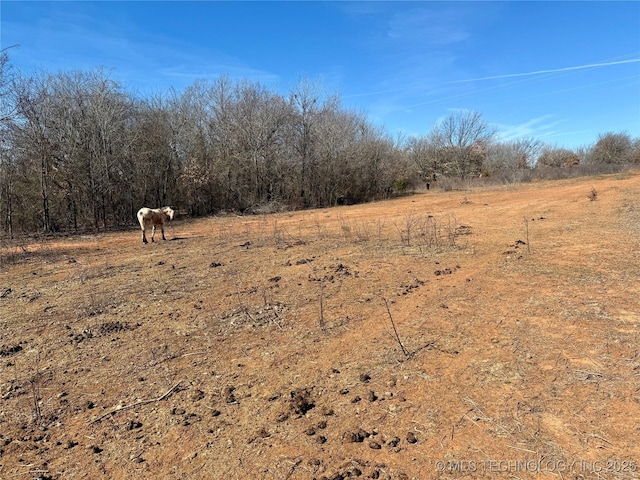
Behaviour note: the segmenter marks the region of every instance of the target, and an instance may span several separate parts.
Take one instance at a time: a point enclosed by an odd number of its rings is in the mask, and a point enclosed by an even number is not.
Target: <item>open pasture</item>
[[[441,193],[431,191],[391,201],[270,215],[173,220],[166,228],[167,240],[141,245],[139,230],[31,242],[3,243],[0,252],[0,478],[344,479],[519,478],[639,478],[640,472],[640,172],[624,174]]]

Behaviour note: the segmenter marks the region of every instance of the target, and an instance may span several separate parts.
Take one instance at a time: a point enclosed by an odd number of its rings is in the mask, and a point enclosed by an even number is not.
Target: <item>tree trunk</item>
[[[43,154],[41,160],[41,192],[43,211],[43,228],[45,232],[51,232],[51,223],[49,206],[48,189],[48,184],[47,180],[48,178],[47,165],[46,154]]]

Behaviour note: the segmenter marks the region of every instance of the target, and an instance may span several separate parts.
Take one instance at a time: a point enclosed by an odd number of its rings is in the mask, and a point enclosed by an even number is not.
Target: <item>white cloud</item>
[[[415,47],[440,47],[468,40],[471,36],[465,28],[461,19],[461,13],[459,9],[436,10],[435,8],[417,8],[396,13],[389,21],[388,38],[402,42],[409,42]]]
[[[488,80],[512,78],[516,77],[531,76],[552,73],[558,73],[579,70],[595,68],[640,62],[640,58],[624,60],[598,63],[597,63],[553,69],[541,70],[523,73],[515,73],[481,77],[469,79],[456,80],[449,83],[459,83]]]
[[[518,124],[493,123],[497,129],[500,140],[507,141],[529,137],[535,137],[543,140],[546,137],[552,137],[558,135],[557,127],[565,122],[559,120],[555,120],[553,115],[548,114],[534,118]]]

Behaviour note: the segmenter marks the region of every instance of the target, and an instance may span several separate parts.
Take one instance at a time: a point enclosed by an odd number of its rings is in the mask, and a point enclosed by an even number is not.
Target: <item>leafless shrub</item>
[[[318,283],[318,299],[319,309],[318,311],[320,328],[324,331],[326,326],[324,315],[324,290],[326,277],[318,275],[317,267],[311,263],[306,264],[310,266],[313,275],[309,275],[309,280],[313,281]]]
[[[263,215],[279,213],[288,211],[287,206],[277,201],[271,201],[266,203],[261,204],[245,209],[243,213],[246,215],[248,214]]]
[[[443,176],[438,178],[437,185],[440,190],[444,192],[450,192],[456,190],[463,190],[461,180],[456,178]]]
[[[456,222],[454,217],[448,216],[439,218],[431,214],[427,214],[419,216],[412,212],[406,216],[403,228],[396,227],[399,233],[402,246],[418,248],[420,252],[436,248],[448,247],[451,248],[457,246],[456,242],[460,232],[458,231]]]
[[[278,225],[278,218],[274,216],[272,220],[272,233],[274,244],[276,248],[280,247],[286,243],[285,238],[285,232],[283,228]]]
[[[383,221],[379,218],[376,223],[376,234],[377,242],[378,246],[382,245],[382,239],[383,241],[382,233],[384,229],[385,225]]]
[[[580,164],[570,168],[558,167],[552,167],[536,168],[532,170],[533,180],[553,180],[574,178],[615,173],[619,173],[629,171],[634,166],[627,164]]]
[[[85,319],[91,317],[96,317],[105,314],[119,306],[121,302],[113,292],[108,293],[92,289],[85,298],[84,302],[79,302],[75,312],[77,320]],[[82,284],[94,278],[98,278],[99,274],[92,274],[84,270],[80,275],[79,279]]]
[[[446,233],[446,237],[448,241],[448,247],[456,247],[456,241],[458,234],[455,219],[448,215],[445,228]]]
[[[418,219],[415,212],[411,211],[406,215],[404,219],[404,223],[400,226],[396,225],[400,238],[402,244],[410,248],[412,239],[412,235],[415,235],[415,231],[418,221]]]
[[[353,233],[356,242],[360,243],[364,243],[369,241],[371,237],[370,233],[365,223],[356,223],[353,228]]]
[[[343,242],[364,243],[375,243],[376,248],[380,248],[389,242],[393,245],[399,245],[405,253],[414,252],[424,253],[432,249],[447,248],[457,248],[458,236],[470,233],[468,226],[459,227],[454,216],[448,215],[437,216],[429,213],[421,214],[413,210],[401,217],[391,220],[388,227],[386,219],[378,219],[374,225],[368,225],[364,223],[348,223],[343,217],[338,217],[339,225],[338,234]]]
[[[35,351],[36,358],[35,359],[35,371],[30,381],[30,385],[32,397],[32,418],[35,424],[41,424],[43,416],[40,405],[41,401],[41,391],[42,373],[40,367],[40,351]]]
[[[314,224],[314,226],[316,233],[317,237],[319,240],[323,240],[326,236],[326,229],[323,223],[320,219],[320,218],[316,217]]]
[[[438,221],[433,215],[426,215],[419,224],[418,237],[420,240],[420,245],[428,248],[440,246],[440,235]]]
[[[236,296],[238,303],[238,308],[240,312],[246,316],[247,320],[251,323],[254,321],[249,308],[245,302],[244,302],[240,288],[239,282],[235,276],[235,281],[234,283]]]
[[[340,215],[338,215],[339,234],[341,235],[343,241],[346,242],[350,240],[352,233],[352,229],[350,224],[346,222],[344,218]]]

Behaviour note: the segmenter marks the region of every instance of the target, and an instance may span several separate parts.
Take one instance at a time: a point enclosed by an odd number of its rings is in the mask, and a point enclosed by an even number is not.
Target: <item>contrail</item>
[[[448,83],[460,83],[485,80],[500,79],[536,75],[550,73],[554,73],[585,69],[624,64],[640,62],[640,58],[603,63],[597,63],[585,65],[561,68],[557,69],[541,70],[530,72],[499,75],[452,81]]]

